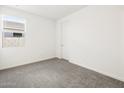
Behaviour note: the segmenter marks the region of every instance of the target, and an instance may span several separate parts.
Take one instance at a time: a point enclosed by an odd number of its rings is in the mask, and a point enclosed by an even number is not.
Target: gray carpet
[[[68,62],[64,60],[60,60],[56,58],[54,59],[48,60],[39,62],[26,65],[13,68],[0,71],[0,87],[3,88],[73,88],[71,87],[78,88],[111,88],[109,87],[116,88],[124,88],[124,82],[119,81],[103,75],[93,71],[87,69],[73,64]]]

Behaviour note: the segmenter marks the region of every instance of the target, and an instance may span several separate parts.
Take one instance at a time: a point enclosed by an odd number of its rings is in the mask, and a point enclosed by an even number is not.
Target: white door
[[[68,21],[64,21],[66,22],[62,22],[61,27],[61,52],[62,58],[67,59],[65,60],[69,60],[69,34]]]

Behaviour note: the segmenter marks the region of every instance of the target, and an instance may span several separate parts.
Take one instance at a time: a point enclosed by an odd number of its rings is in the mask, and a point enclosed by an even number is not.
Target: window
[[[3,32],[2,37],[3,37],[2,42],[2,46],[5,47],[20,47],[24,46],[25,32],[25,20],[24,19],[20,17],[10,16],[2,16],[2,30]]]

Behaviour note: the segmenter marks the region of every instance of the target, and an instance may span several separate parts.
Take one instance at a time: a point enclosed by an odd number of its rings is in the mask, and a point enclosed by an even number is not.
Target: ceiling
[[[11,6],[7,6],[10,7],[22,10],[28,12],[33,13],[37,15],[44,16],[42,17],[50,18],[56,20],[66,16],[75,12],[87,6],[85,5],[15,5]]]

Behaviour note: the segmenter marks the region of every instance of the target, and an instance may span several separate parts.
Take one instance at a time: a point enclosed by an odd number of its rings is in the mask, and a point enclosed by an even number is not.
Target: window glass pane
[[[3,16],[2,20],[3,22],[3,47],[20,47],[24,46],[25,34],[25,19],[20,17],[10,16]]]

